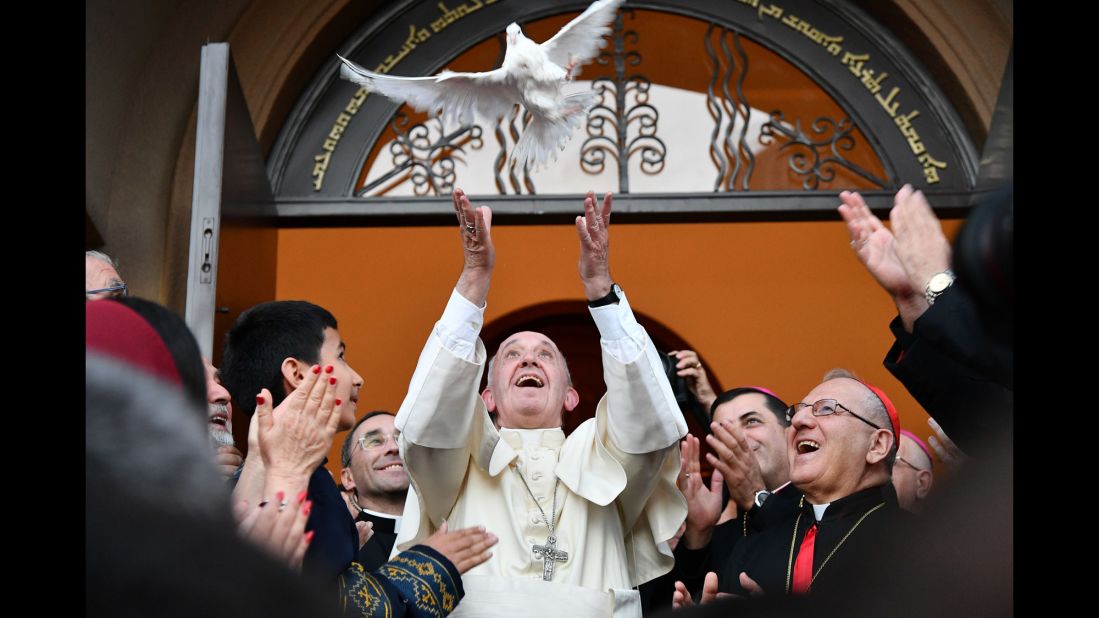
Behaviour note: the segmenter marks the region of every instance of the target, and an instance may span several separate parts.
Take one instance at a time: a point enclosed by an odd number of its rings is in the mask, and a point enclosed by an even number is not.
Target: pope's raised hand
[[[452,192],[452,199],[459,225],[459,230],[462,241],[464,262],[463,269],[456,288],[461,295],[478,306],[485,306],[491,277],[495,262],[495,252],[491,236],[492,211],[486,205],[474,209],[466,195],[459,187]]]

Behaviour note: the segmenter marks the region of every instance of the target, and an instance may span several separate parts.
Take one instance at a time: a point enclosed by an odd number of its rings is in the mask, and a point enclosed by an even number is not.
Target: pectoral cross
[[[554,535],[549,535],[544,545],[533,545],[533,553],[543,559],[543,579],[551,582],[554,571],[555,561],[561,561],[563,562],[568,560],[568,556],[567,552],[557,549],[556,544],[557,540]]]

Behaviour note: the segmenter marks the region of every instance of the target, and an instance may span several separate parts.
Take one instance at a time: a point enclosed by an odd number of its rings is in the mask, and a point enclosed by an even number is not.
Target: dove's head
[[[507,39],[508,46],[513,46],[518,42],[519,38],[523,36],[520,26],[516,23],[512,22],[506,29]]]

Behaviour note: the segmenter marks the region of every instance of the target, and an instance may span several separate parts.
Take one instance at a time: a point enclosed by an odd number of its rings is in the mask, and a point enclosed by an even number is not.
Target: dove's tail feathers
[[[566,96],[561,103],[561,120],[554,121],[540,114],[533,114],[532,120],[525,128],[512,153],[512,160],[516,162],[516,170],[521,170],[529,163],[531,171],[543,169],[551,160],[556,162],[558,151],[562,150],[574,131],[581,126],[587,117],[588,112],[598,101],[598,95],[592,91]]]
[[[553,138],[554,129],[564,128],[566,131],[565,135],[567,139],[567,126],[562,124],[555,125],[541,115],[534,114],[532,120],[525,128],[512,153],[511,158],[517,172],[526,169],[528,165],[531,171],[542,169],[551,157],[556,160]]]

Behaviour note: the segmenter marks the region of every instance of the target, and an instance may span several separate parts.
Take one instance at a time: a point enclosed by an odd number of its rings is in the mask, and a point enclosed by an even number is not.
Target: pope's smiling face
[[[510,336],[500,347],[494,359],[488,387],[482,395],[489,411],[497,411],[500,426],[507,428],[551,428],[561,426],[563,413],[576,407],[580,398],[571,385],[564,359],[557,347],[549,338],[540,333],[526,331]]]

